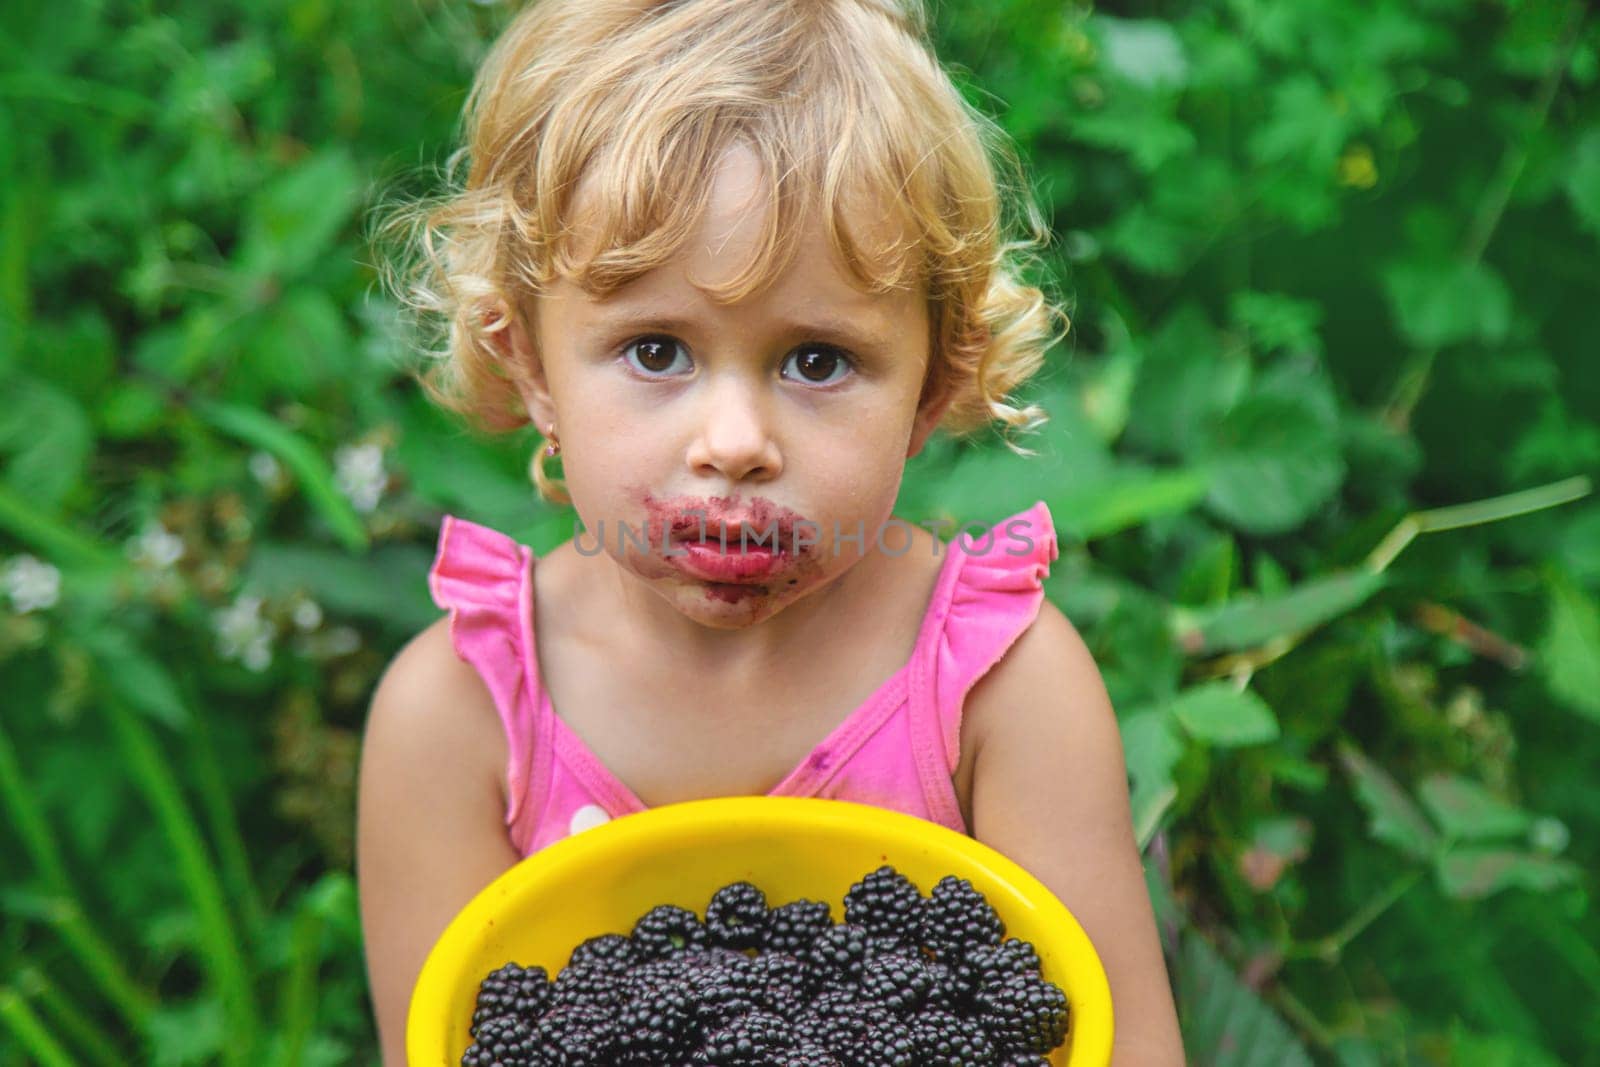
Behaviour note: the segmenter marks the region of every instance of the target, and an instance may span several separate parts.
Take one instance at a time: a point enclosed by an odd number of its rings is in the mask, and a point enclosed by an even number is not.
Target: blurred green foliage
[[[1592,302],[1600,284],[1600,31],[1577,0],[1221,0],[1136,4],[947,0],[936,8],[939,44],[965,88],[1019,140],[1057,237],[1046,264],[1073,307],[1073,332],[1029,394],[1053,413],[1029,460],[987,442],[937,441],[911,465],[899,514],[982,523],[1045,498],[1065,535],[1048,591],[1089,640],[1122,718],[1135,809],[1194,1064],[1600,1064],[1600,918],[1592,905],[1600,846],[1600,505],[1585,495],[1600,460],[1600,379]],[[0,662],[6,693],[0,727],[0,1064],[334,1064],[374,1060],[350,860],[357,738],[376,675],[404,639],[435,616],[422,582],[443,511],[499,526],[543,552],[571,532],[570,517],[537,502],[525,476],[530,437],[482,441],[428,407],[405,374],[411,337],[375,280],[362,220],[384,196],[430,189],[474,66],[506,12],[500,5],[269,0],[256,4],[62,1],[0,8],[0,387]]]

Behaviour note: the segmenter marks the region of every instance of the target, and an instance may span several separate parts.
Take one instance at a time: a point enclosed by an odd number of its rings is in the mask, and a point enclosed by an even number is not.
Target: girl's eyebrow
[[[816,339],[844,347],[877,350],[889,347],[889,331],[876,321],[863,323],[835,317],[802,317],[797,316],[779,320],[776,330],[783,336],[801,339]],[[605,331],[617,330],[656,331],[678,335],[694,331],[702,326],[694,320],[675,313],[648,308],[634,309],[618,308],[611,311],[602,311],[598,317],[598,324]]]

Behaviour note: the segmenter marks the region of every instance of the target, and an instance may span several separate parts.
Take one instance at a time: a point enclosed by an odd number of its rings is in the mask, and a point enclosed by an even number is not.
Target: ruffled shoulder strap
[[[1048,506],[1042,501],[997,523],[982,535],[959,534],[947,548],[959,558],[949,559],[933,604],[942,616],[927,636],[931,703],[947,766],[946,773],[952,773],[958,763],[962,711],[967,692],[999,660],[1036,617],[1044,596],[1042,583],[1059,554],[1056,532]]]
[[[429,590],[436,605],[450,613],[450,636],[458,656],[477,670],[492,696],[508,740],[510,800],[506,821],[513,824],[520,814],[530,775],[530,757],[536,750],[538,704],[531,627],[531,549],[490,528],[446,514],[441,527],[436,558],[428,574]]]

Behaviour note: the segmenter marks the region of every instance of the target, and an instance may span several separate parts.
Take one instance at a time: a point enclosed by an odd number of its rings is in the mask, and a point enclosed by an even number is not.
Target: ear
[[[931,391],[925,390],[913,423],[912,432],[908,443],[907,458],[912,458],[920,452],[939,423],[953,399],[953,395],[947,386],[942,385]]]
[[[536,341],[535,326],[525,312],[497,302],[485,305],[482,313],[486,339],[506,368],[534,425],[541,433],[557,422],[555,409],[544,364]]]

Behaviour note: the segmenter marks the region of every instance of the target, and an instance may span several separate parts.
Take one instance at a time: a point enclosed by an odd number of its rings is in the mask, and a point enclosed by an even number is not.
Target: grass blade
[[[283,1067],[295,1067],[301,1062],[305,1045],[315,1027],[317,1000],[317,974],[321,960],[317,947],[323,928],[323,919],[314,909],[308,899],[302,899],[300,911],[295,920],[291,941],[290,967],[281,989],[277,1037],[282,1042],[275,1061]]]
[[[1365,602],[1384,584],[1385,576],[1358,569],[1311,579],[1280,595],[1264,597],[1242,597],[1203,611],[1179,610],[1174,621],[1179,642],[1187,654],[1196,655],[1249,648],[1277,638],[1291,638],[1342,615]]]
[[[129,976],[119,961],[120,955],[89,925],[48,824],[22,774],[20,763],[7,734],[0,728],[0,801],[42,881],[62,902],[50,924],[131,1028],[142,1033],[155,1006],[155,999]]]
[[[20,1047],[41,1067],[76,1067],[76,1062],[50,1033],[22,997],[11,987],[0,987],[0,1020],[16,1039]]]
[[[306,441],[259,412],[195,397],[190,401],[197,414],[216,429],[245,443],[272,453],[294,473],[311,503],[330,525],[342,543],[351,551],[364,552],[369,544],[368,535],[354,508],[338,489],[326,463]]]
[[[1204,471],[1182,469],[1169,471],[1119,473],[1108,479],[1054,493],[1045,498],[1054,519],[1064,533],[1086,540],[1101,538],[1144,523],[1156,517],[1188,511],[1203,500],[1210,486],[1209,476]]]
[[[238,906],[251,943],[258,943],[266,926],[266,915],[259,891],[251,872],[248,854],[227,783],[217,761],[206,715],[191,715],[189,735],[192,751],[192,765],[204,816],[215,841],[229,891]]]
[[[70,997],[64,995],[45,973],[36,967],[28,966],[21,970],[18,977],[19,990],[26,997],[37,1001],[44,1013],[52,1019],[70,1041],[100,1067],[123,1067],[129,1060],[113,1039]]]
[[[42,553],[60,566],[115,571],[127,569],[129,565],[127,561],[53,517],[46,514],[9,486],[0,481],[0,528]]]
[[[208,967],[208,975],[223,1003],[230,1027],[230,1039],[226,1046],[230,1063],[252,1064],[262,1028],[239,938],[229,916],[222,886],[194,817],[184,801],[181,788],[146,725],[111,684],[101,684],[100,691],[120,749],[133,778],[150,803],[174,853],[178,875],[198,919],[201,949]]]

